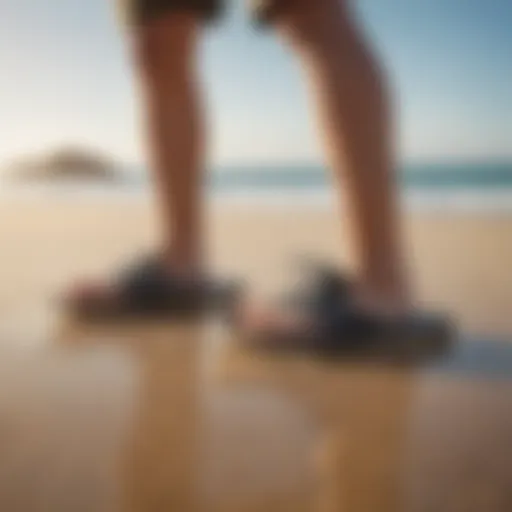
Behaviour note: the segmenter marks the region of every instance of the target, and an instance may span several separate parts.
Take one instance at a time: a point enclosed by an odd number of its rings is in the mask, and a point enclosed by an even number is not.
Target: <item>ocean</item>
[[[463,163],[419,164],[404,166],[398,175],[403,199],[408,209],[435,211],[482,211],[512,213],[512,160]],[[294,165],[234,166],[216,169],[209,174],[206,183],[209,195],[213,200],[272,205],[328,205],[334,198],[329,173],[319,166]],[[142,169],[127,169],[122,180],[106,184],[69,181],[65,183],[0,185],[0,197],[4,200],[10,198],[31,198],[34,194],[55,195],[62,197],[85,198],[110,196],[121,197],[143,196],[149,192],[149,178]]]

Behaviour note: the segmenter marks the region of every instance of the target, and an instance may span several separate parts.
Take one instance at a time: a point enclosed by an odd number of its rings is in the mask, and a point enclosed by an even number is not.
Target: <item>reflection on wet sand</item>
[[[113,346],[99,346],[85,350],[55,350],[32,352],[2,345],[0,357],[0,511],[114,511],[120,497],[119,480],[120,458],[130,433],[137,393],[138,380],[136,363],[128,353]]]
[[[512,349],[491,342],[465,343],[443,363],[425,370],[362,366],[294,358],[280,359],[244,352],[215,321],[199,325],[153,325],[97,327],[72,326],[46,347],[20,351],[5,343],[0,363],[0,448],[0,510],[13,511],[234,511],[320,511],[381,512],[472,511],[507,512],[512,509],[512,399]]]

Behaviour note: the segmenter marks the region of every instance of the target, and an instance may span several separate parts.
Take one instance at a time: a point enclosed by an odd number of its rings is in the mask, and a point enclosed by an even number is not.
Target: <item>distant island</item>
[[[9,178],[16,181],[56,181],[67,180],[114,182],[121,179],[121,165],[112,159],[96,151],[73,146],[67,146],[39,155],[21,159],[11,164],[7,170]]]

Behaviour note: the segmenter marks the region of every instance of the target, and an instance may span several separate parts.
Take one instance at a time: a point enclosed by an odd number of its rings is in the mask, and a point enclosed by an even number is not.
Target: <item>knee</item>
[[[354,24],[354,17],[352,11],[349,7],[349,0],[283,0],[283,7],[276,21],[276,26],[286,39],[296,46],[309,48],[335,39],[339,45],[341,39],[352,31]]]

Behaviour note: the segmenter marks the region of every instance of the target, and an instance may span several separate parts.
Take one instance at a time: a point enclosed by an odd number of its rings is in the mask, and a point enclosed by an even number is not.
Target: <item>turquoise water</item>
[[[432,210],[494,211],[512,213],[512,160],[463,163],[419,164],[405,166],[399,173],[402,196],[408,207]],[[206,184],[211,198],[224,201],[232,199],[244,202],[274,203],[278,205],[289,204],[305,204],[326,205],[333,197],[333,188],[330,184],[329,172],[318,166],[294,165],[254,166],[235,166],[216,169],[209,173]],[[83,183],[69,182],[63,184],[16,185],[16,193],[27,196],[27,192],[77,197],[105,196],[130,197],[144,195],[149,191],[149,178],[144,169],[127,169],[123,179],[112,183]],[[13,197],[13,188],[4,185],[1,189],[3,199],[7,196]]]
[[[512,190],[512,162],[486,162],[488,163],[454,164],[425,164],[411,165],[402,169],[400,173],[400,184],[407,190],[441,191],[446,190],[477,190],[507,189]],[[232,189],[289,190],[319,190],[326,189],[329,185],[329,173],[320,167],[310,166],[300,166],[258,167],[234,167],[217,170],[210,177],[210,184],[215,190]]]

